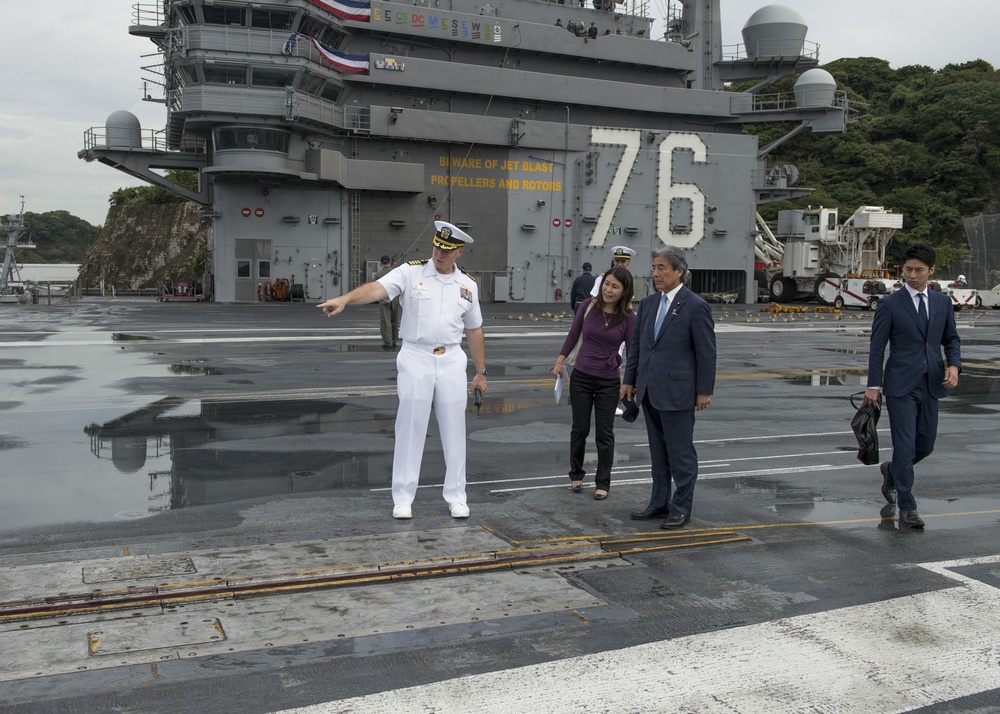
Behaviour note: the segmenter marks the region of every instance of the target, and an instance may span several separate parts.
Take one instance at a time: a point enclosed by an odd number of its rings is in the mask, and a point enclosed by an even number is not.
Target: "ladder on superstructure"
[[[360,209],[361,199],[359,190],[351,190],[349,197],[349,219],[350,223],[349,238],[350,270],[350,281],[347,289],[353,289],[363,284],[364,280],[361,257],[362,253],[361,248]]]

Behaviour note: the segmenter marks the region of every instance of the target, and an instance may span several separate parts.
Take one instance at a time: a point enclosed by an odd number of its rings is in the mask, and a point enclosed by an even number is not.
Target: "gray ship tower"
[[[768,167],[767,153],[800,131],[844,132],[848,119],[848,102],[818,65],[817,47],[806,41],[806,24],[796,11],[777,4],[754,12],[743,29],[743,45],[721,46],[720,0],[684,0],[682,8],[670,4],[663,37],[654,38],[645,6],[594,0],[586,6],[540,0],[416,0],[410,3],[354,0],[164,0],[156,6],[136,5],[131,34],[150,38],[162,58],[162,90],[168,119],[164,130],[143,130],[134,115],[117,110],[103,127],[87,130],[81,158],[104,163],[201,203],[212,237],[209,284],[217,301],[256,301],[261,283],[290,279],[293,294],[314,301],[335,296],[367,280],[382,253],[399,260],[428,257],[433,220],[450,220],[476,237],[461,264],[478,279],[484,301],[564,302],[575,273],[586,260],[600,270],[610,264],[610,245],[629,245],[639,254],[632,264],[640,297],[651,290],[649,251],[666,243],[686,249],[697,292],[737,291],[742,301],[753,301],[757,204],[808,194],[795,185],[795,167]],[[788,123],[786,136],[764,148],[742,127],[767,122]],[[171,183],[154,170],[195,168],[201,177],[197,193]],[[803,72],[793,97],[765,93],[778,78]],[[760,80],[749,92],[725,92],[726,82]],[[570,21],[583,28],[582,35],[564,29]]]

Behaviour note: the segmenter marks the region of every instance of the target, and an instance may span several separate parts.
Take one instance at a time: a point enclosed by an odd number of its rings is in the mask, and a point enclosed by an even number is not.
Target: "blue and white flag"
[[[285,42],[281,50],[282,55],[290,56],[293,55],[297,42],[300,36],[298,33],[292,33]]]

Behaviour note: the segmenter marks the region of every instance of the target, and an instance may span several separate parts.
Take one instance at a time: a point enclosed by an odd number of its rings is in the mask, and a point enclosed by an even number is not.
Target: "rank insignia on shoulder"
[[[468,288],[463,286],[460,289],[460,298],[471,302],[473,299],[472,291]]]
[[[470,278],[474,282],[476,282],[476,278],[471,274],[469,273],[464,269],[459,266],[459,270],[464,274]]]
[[[422,260],[418,260],[408,261],[407,265],[423,265],[427,263],[429,259],[424,259]]]

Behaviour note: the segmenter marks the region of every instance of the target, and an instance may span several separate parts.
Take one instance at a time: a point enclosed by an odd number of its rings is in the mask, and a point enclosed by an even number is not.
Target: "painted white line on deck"
[[[699,461],[699,479],[703,480],[718,477],[731,477],[735,475],[757,475],[761,473],[783,473],[810,470],[826,470],[840,468],[853,468],[864,465],[849,464],[840,467],[827,464],[821,464],[781,469],[768,469],[764,471],[734,471],[723,473],[706,473],[701,469],[730,467],[733,462],[756,461],[802,457],[841,455],[852,452],[837,451],[768,455],[720,460]],[[535,488],[551,488],[564,487],[568,478],[566,473],[520,478],[509,478],[485,480],[467,480],[467,486],[544,481],[560,481],[553,485],[545,484],[520,488],[506,488],[499,491],[514,491],[531,490]],[[618,477],[624,474],[640,473],[648,474],[651,465],[647,463],[612,468],[612,476]],[[644,479],[623,480],[616,478],[614,483],[619,484],[648,482],[648,478]],[[442,488],[444,483],[419,484],[417,488]],[[391,491],[391,487],[372,487],[369,492],[382,492]],[[499,492],[494,489],[491,493]]]
[[[1000,619],[993,616],[1000,604],[1000,590],[952,571],[956,566],[998,563],[998,555],[983,558],[922,565],[958,583],[954,587],[873,603],[559,660],[518,668],[475,675],[284,711],[278,714],[397,714],[400,710],[450,713],[505,714],[528,711],[573,714],[678,711],[711,714],[778,714],[808,711],[844,714],[899,713],[1000,688],[1000,668],[996,665]]]
[[[165,344],[231,344],[280,342],[284,343],[325,341],[332,342],[373,341],[382,339],[377,331],[351,332],[342,334],[302,335],[287,334],[288,330],[273,330],[278,334],[270,335],[256,334],[245,337],[221,337],[167,338],[149,337],[159,333],[145,330],[134,330],[129,332],[111,333],[93,333],[97,336],[103,335],[103,338],[85,340],[47,339],[35,341],[12,341],[0,342],[0,347],[22,348],[64,346],[111,346]],[[488,339],[528,337],[532,338],[565,337],[566,331],[551,332],[511,333],[495,332],[486,334]],[[121,340],[112,340],[112,334],[122,334],[131,337]],[[216,329],[207,328],[203,331],[218,332]],[[57,336],[64,333],[45,333]]]
[[[859,468],[869,468],[862,464],[841,466],[828,464],[815,464],[810,466],[740,471],[733,471],[717,473],[699,473],[698,480],[702,481],[726,478],[733,478],[754,476],[754,477],[794,473],[832,471]],[[492,494],[534,490],[548,488],[564,488],[566,484],[556,484],[554,485],[540,485],[495,489],[488,491]],[[642,478],[628,479],[614,478],[612,484],[618,486],[636,484],[649,484],[650,480],[648,475]],[[440,483],[439,488],[444,485]]]

